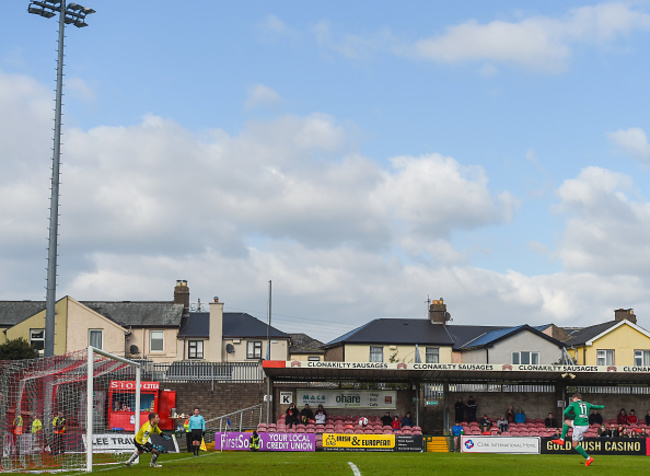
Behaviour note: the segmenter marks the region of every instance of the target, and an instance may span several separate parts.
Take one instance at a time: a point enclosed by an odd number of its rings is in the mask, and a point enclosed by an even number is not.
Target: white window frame
[[[188,340],[188,359],[196,360],[200,360],[204,358],[204,340]]]
[[[36,350],[44,350],[45,338],[45,329],[37,328],[31,328],[30,331],[30,345]],[[34,337],[34,334],[41,334],[41,337]],[[34,344],[39,342],[39,346],[37,348]]]
[[[319,361],[321,360],[319,356],[308,356],[308,361]]]
[[[150,352],[163,352],[164,350],[164,331],[162,330],[150,330]],[[153,342],[154,344],[154,340],[162,342],[161,343],[161,348],[159,349],[154,347]],[[160,337],[158,337],[154,338],[155,334],[157,336],[159,333]]]
[[[512,353],[512,364],[517,365],[538,365],[540,362],[540,353],[537,351],[517,351]]]
[[[634,359],[634,365],[637,366],[650,366],[650,350],[646,350],[638,349],[640,350],[635,350]]]
[[[247,341],[247,359],[262,359],[262,352],[263,348],[262,341],[256,340],[257,341]]]
[[[88,332],[88,341],[89,345],[97,349],[102,350],[103,350],[103,329],[89,329]],[[93,345],[93,341],[92,336],[93,333],[99,333],[99,338],[100,342],[99,346],[95,345]]]
[[[440,361],[440,348],[438,347],[431,347],[427,346],[425,350],[425,362],[428,363],[439,363]]]
[[[369,362],[383,362],[384,358],[383,354],[384,348],[383,346],[370,346],[369,351]]]
[[[615,365],[615,351],[612,349],[597,349],[597,366],[608,366]]]

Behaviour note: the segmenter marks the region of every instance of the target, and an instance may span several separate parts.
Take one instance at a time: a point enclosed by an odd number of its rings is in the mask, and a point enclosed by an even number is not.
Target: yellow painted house
[[[632,309],[617,309],[615,313],[615,320],[577,330],[566,343],[568,352],[578,365],[623,366],[650,367],[650,332],[637,325],[637,321]]]

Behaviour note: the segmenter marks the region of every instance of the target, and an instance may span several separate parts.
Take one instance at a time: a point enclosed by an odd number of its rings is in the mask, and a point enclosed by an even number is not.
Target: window
[[[426,356],[425,354],[426,363],[439,363],[439,348],[437,347],[426,347]]]
[[[650,351],[648,350],[635,350],[635,366],[650,366]]]
[[[512,364],[539,364],[539,352],[527,351],[522,351],[518,352],[512,352]]]
[[[615,359],[614,350],[597,350],[597,365],[604,366],[615,365]]]
[[[262,341],[247,341],[247,359],[261,359],[262,355]]]
[[[203,341],[188,341],[188,359],[203,359]]]
[[[163,341],[164,331],[156,331],[152,330],[150,333],[150,351],[164,351],[164,339]]]
[[[44,329],[30,329],[30,343],[32,347],[36,350],[43,350],[45,341],[44,333]]]
[[[369,361],[372,362],[383,362],[383,347],[381,346],[370,346],[370,357]]]
[[[103,339],[103,331],[100,329],[89,329],[89,345],[97,349],[102,349]]]
[[[320,361],[320,357],[316,356],[309,356],[308,359],[308,361]]]

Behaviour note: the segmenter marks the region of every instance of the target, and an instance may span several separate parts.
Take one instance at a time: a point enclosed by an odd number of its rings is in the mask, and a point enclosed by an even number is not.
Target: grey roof
[[[223,338],[267,338],[267,328],[270,328],[269,337],[275,338],[290,339],[289,335],[277,329],[272,326],[270,327],[258,319],[246,313],[235,313],[223,312]],[[193,312],[183,324],[178,334],[179,337],[198,337],[209,338],[209,326],[210,316],[209,312]]]
[[[525,325],[513,327],[433,324],[428,319],[416,318],[381,318],[372,321],[349,332],[327,343],[324,348],[331,348],[344,343],[349,344],[399,344],[442,345],[451,346],[455,350],[464,350],[482,347],[489,347],[500,340],[522,331],[529,331],[562,347],[561,342],[544,334],[531,326]]]
[[[98,313],[124,327],[176,327],[180,326],[184,306],[181,304],[175,304],[172,302],[132,302],[128,301],[118,302],[105,302],[79,301],[84,305]]]
[[[314,339],[303,333],[290,333],[291,340],[291,344],[289,348],[289,354],[315,354],[320,355],[324,354],[324,350],[320,347],[324,346],[321,341]]]
[[[323,348],[330,348],[342,343],[352,343],[367,344],[371,343],[382,344],[416,344],[453,345],[454,341],[444,325],[440,324],[432,324],[428,319],[414,318],[380,318],[372,321],[342,336],[327,343]]]
[[[0,301],[0,327],[11,327],[36,314],[44,310],[45,308],[45,301]]]
[[[170,302],[132,302],[128,301],[118,302],[88,301],[80,301],[80,303],[123,327],[179,327],[183,311],[183,305]],[[45,309],[45,301],[0,301],[0,326],[10,327],[15,325]]]
[[[576,331],[574,330],[571,337],[566,343],[567,347],[568,346],[584,345],[586,342],[609,329],[619,323],[615,320],[587,327],[581,329]]]

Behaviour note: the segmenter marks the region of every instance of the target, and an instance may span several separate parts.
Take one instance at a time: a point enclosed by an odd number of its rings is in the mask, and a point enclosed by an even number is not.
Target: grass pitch
[[[407,476],[436,474],[469,476],[504,475],[546,476],[583,474],[632,475],[647,474],[650,458],[641,456],[595,456],[595,462],[588,468],[584,466],[584,459],[578,455],[523,455],[436,453],[364,453],[346,452],[287,453],[211,452],[196,458],[188,454],[163,454],[158,461],[163,468],[149,468],[150,455],[142,455],[140,464],[127,468],[123,466],[97,466],[94,472],[113,476],[146,474],[183,475],[207,474],[216,475],[225,474],[260,475],[264,476],[281,475],[305,475],[312,476],[355,475],[351,462],[362,476]],[[68,474],[85,474],[76,472]]]

